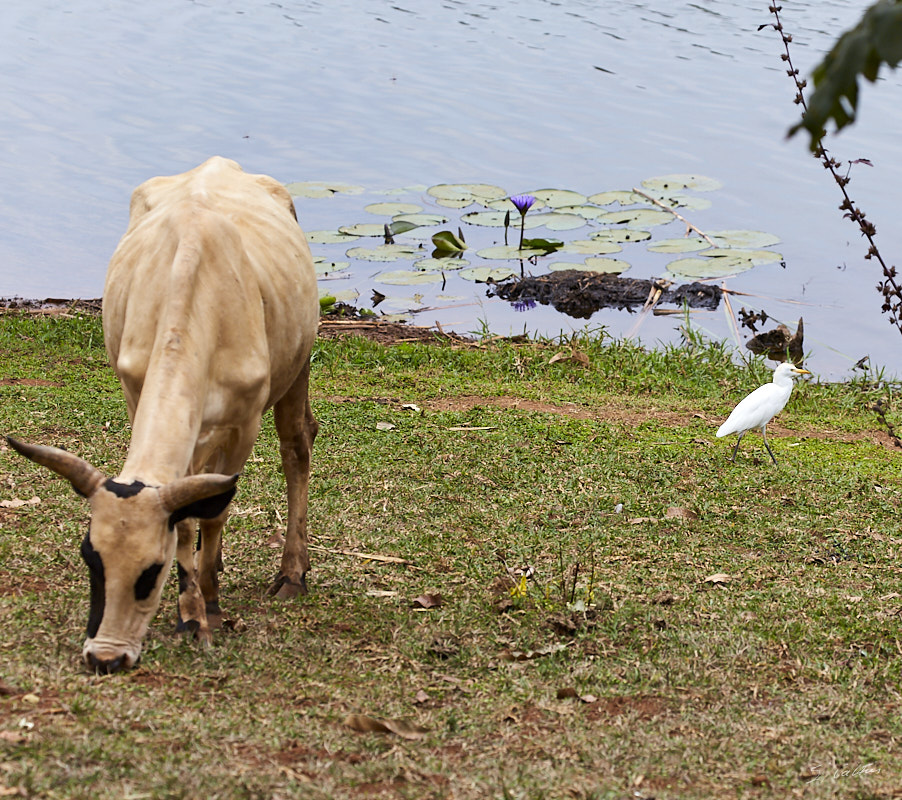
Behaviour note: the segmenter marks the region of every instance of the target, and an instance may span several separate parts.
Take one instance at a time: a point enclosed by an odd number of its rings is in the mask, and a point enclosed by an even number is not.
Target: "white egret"
[[[772,382],[759,387],[739,402],[727,419],[718,430],[716,436],[721,437],[737,432],[739,436],[730,460],[734,462],[742,439],[746,432],[753,429],[761,429],[765,446],[776,466],[777,462],[768,444],[766,436],[766,424],[784,408],[791,394],[796,375],[811,374],[808,370],[797,368],[793,364],[787,362],[779,364],[774,372]]]

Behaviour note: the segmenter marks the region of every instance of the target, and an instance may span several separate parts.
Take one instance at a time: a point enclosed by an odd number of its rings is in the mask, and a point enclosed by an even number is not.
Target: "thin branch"
[[[865,257],[866,261],[875,257],[881,266],[884,280],[876,286],[884,296],[883,312],[890,312],[890,322],[902,332],[902,287],[897,280],[897,271],[895,266],[888,266],[879,251],[875,241],[876,227],[866,219],[864,212],[854,204],[847,191],[846,187],[851,180],[847,171],[845,175],[840,174],[841,163],[829,155],[823,144],[824,132],[817,140],[814,154],[830,172],[843,195],[843,201],[839,207],[845,217],[850,219],[858,226],[861,233],[868,241],[869,247]],[[799,78],[799,72],[792,63],[789,45],[792,41],[792,36],[784,32],[780,14],[781,6],[771,5],[769,9],[777,20],[772,26],[781,36],[784,48],[781,58],[788,66],[787,74],[792,78],[796,86],[797,92],[794,103],[802,107],[803,115],[809,110],[803,92],[808,82]],[[848,164],[861,162],[868,163],[862,158]]]
[[[636,188],[632,188],[632,192],[640,195],[661,208],[668,211],[683,222],[688,228],[695,231],[714,247],[719,247],[709,236],[673,209],[655,198]]]

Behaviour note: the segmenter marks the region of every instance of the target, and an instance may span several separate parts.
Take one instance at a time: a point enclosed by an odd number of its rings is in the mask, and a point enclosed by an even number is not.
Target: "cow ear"
[[[35,462],[50,469],[70,481],[75,491],[82,496],[88,498],[105,482],[106,476],[86,461],[64,450],[52,447],[31,444],[19,441],[11,437],[6,437],[7,443],[17,452]]]
[[[225,492],[193,502],[176,510],[170,514],[168,523],[171,530],[177,523],[187,518],[195,518],[206,519],[215,518],[226,509],[236,493],[236,488],[234,487]]]
[[[224,511],[234,496],[239,474],[230,476],[205,474],[186,477],[168,484],[160,489],[160,498],[164,508],[169,514],[169,527],[173,527],[179,522],[189,517],[205,519],[214,518]]]

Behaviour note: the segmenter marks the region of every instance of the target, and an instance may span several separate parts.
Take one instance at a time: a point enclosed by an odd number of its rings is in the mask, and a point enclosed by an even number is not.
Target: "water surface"
[[[391,188],[471,181],[495,183],[514,193],[552,186],[589,193],[635,186],[644,178],[670,173],[702,173],[723,182],[710,209],[690,215],[702,229],[748,228],[776,233],[787,265],[764,265],[728,281],[729,288],[751,293],[744,304],[789,323],[804,314],[810,367],[824,377],[842,377],[863,356],[901,372],[900,336],[879,313],[878,274],[855,229],[837,210],[841,196],[800,139],[783,139],[796,111],[778,36],[757,26],[772,21],[767,3],[710,0],[704,3],[548,0],[287,2],[157,0],[153,5],[91,0],[7,0],[0,9],[3,45],[0,52],[0,296],[98,296],[110,254],[126,225],[130,189],[152,175],[182,172],[215,153],[235,158],[248,170],[269,173],[284,181],[327,180],[358,184],[370,191],[358,208]],[[902,250],[902,231],[895,225],[902,183],[899,141],[902,107],[898,75],[865,88],[859,124],[833,142],[839,158],[869,157],[875,167],[854,166],[851,194],[878,227],[878,243],[891,262]],[[457,283],[447,294],[468,293],[467,302],[418,320],[460,330],[567,332],[587,325],[544,308],[519,314],[471,284]],[[839,32],[855,21],[868,2],[810,0],[783,3],[784,24],[794,34],[793,57],[806,74]],[[312,230],[352,223],[346,201],[298,201],[303,226]],[[678,337],[674,318],[648,318],[637,332],[649,344]],[[589,320],[620,336],[634,330],[635,316],[606,310]],[[712,336],[731,336],[726,317],[720,312],[693,319]],[[370,274],[355,274],[364,306],[375,285]],[[628,275],[652,278],[638,263]]]

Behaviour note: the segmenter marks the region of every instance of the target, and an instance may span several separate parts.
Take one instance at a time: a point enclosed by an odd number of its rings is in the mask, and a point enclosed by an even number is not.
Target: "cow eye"
[[[134,587],[134,595],[136,601],[145,600],[151,593],[155,587],[157,579],[163,567],[163,563],[156,563],[145,569],[141,574],[137,580]]]

